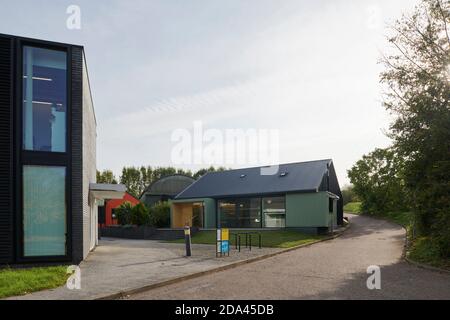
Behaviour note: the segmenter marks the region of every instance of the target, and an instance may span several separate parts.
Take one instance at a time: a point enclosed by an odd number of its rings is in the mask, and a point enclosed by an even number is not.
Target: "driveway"
[[[349,230],[340,237],[333,240],[316,244],[312,246],[288,252],[261,261],[152,290],[131,296],[130,299],[450,299],[450,275],[427,270],[410,265],[402,260],[402,254],[406,232],[400,227],[385,221],[361,216],[348,215],[352,224]],[[366,282],[368,275],[366,271],[369,265],[378,265],[381,269],[381,290],[367,290]]]

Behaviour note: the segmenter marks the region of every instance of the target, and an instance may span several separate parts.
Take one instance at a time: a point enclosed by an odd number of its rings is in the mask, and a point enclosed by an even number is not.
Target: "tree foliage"
[[[133,206],[129,201],[123,203],[116,209],[118,222],[121,225],[136,225],[140,226],[142,225],[146,225],[150,223],[150,212],[148,208],[143,203],[139,203]]]
[[[354,186],[352,185],[347,185],[349,186],[344,186],[342,190],[341,189],[343,200],[343,205],[345,205],[351,202],[359,202],[360,200],[358,196],[354,190]]]
[[[393,140],[395,149],[399,156],[404,159],[405,184],[410,196],[411,202],[422,232],[430,235],[438,242],[444,256],[450,256],[450,92],[450,2],[439,0],[424,0],[411,15],[405,15],[393,25],[393,36],[388,39],[395,49],[393,54],[384,57],[383,62],[387,70],[381,74],[381,80],[389,90],[385,93],[384,106],[396,117],[391,126],[390,136]]]
[[[96,178],[97,183],[118,184],[117,183],[117,181],[115,177],[113,172],[111,170],[107,170],[99,171],[97,169]]]
[[[429,237],[439,249],[442,257],[450,257],[450,69],[450,1],[438,0],[423,0],[411,14],[405,14],[391,26],[391,34],[388,39],[392,50],[384,55],[382,59],[385,69],[380,78],[385,89],[383,105],[394,117],[388,135],[393,141],[392,148],[384,150],[378,149],[357,162],[348,173],[357,193],[361,198],[365,210],[374,211],[391,209],[398,210],[406,205],[399,197],[406,199],[414,213],[419,232]]]
[[[367,155],[364,155],[348,172],[348,176],[353,186],[353,190],[359,197],[362,203],[362,211],[370,213],[379,213],[396,210],[403,210],[407,208],[406,197],[406,191],[404,186],[403,173],[403,162],[392,149],[376,149]]]
[[[130,225],[131,223],[131,217],[133,205],[129,202],[128,201],[123,203],[116,209],[116,210],[118,222],[121,225]]]

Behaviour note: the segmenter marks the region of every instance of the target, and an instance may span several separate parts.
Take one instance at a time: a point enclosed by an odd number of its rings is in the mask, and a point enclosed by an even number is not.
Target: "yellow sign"
[[[221,228],[221,239],[222,241],[226,241],[229,240],[229,229],[227,229],[223,228],[222,230]]]

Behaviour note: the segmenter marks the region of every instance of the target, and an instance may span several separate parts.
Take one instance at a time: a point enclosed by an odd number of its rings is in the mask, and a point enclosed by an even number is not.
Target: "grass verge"
[[[344,212],[346,212],[354,214],[360,214],[361,212],[361,202],[348,202],[344,207]]]
[[[324,238],[326,236],[320,235],[314,235],[306,234],[295,231],[289,231],[283,230],[281,231],[260,231],[262,235],[262,247],[283,248],[289,248],[303,244],[314,242]],[[202,231],[192,236],[192,244],[216,244],[216,235],[215,231]],[[235,237],[233,232],[230,233],[230,244],[235,246]],[[252,245],[258,246],[258,237],[253,234]],[[241,236],[241,246],[245,246],[245,236]],[[184,243],[184,239],[178,239],[169,242]]]
[[[63,285],[66,281],[69,275],[66,274],[67,266],[55,266],[53,267],[48,267],[24,269],[13,269],[9,268],[5,269],[0,269],[0,298],[12,296],[22,295],[36,291],[53,288]]]

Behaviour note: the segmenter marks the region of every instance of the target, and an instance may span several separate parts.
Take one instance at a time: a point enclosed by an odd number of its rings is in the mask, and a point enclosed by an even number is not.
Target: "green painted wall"
[[[315,193],[308,193],[286,194],[286,227],[328,227],[330,224],[330,219],[336,219],[336,201],[335,201],[333,214],[330,214],[328,208],[328,193],[324,192],[319,192]]]
[[[170,203],[184,203],[199,202],[203,202],[204,206],[204,228],[216,228],[216,203],[214,199],[210,198],[197,198],[193,199],[186,199],[174,200],[170,200]],[[170,206],[170,217],[172,221],[172,215],[173,213],[172,206]]]
[[[286,194],[286,227],[329,227],[332,219],[336,225],[337,214],[337,201],[334,199],[333,214],[329,213],[329,201],[328,203],[329,196],[327,192],[319,192],[315,193],[308,193]],[[197,198],[193,199],[171,200],[170,203],[179,203],[202,202],[204,203],[204,228],[216,228],[216,201],[211,198]],[[173,214],[171,206],[171,219]]]

